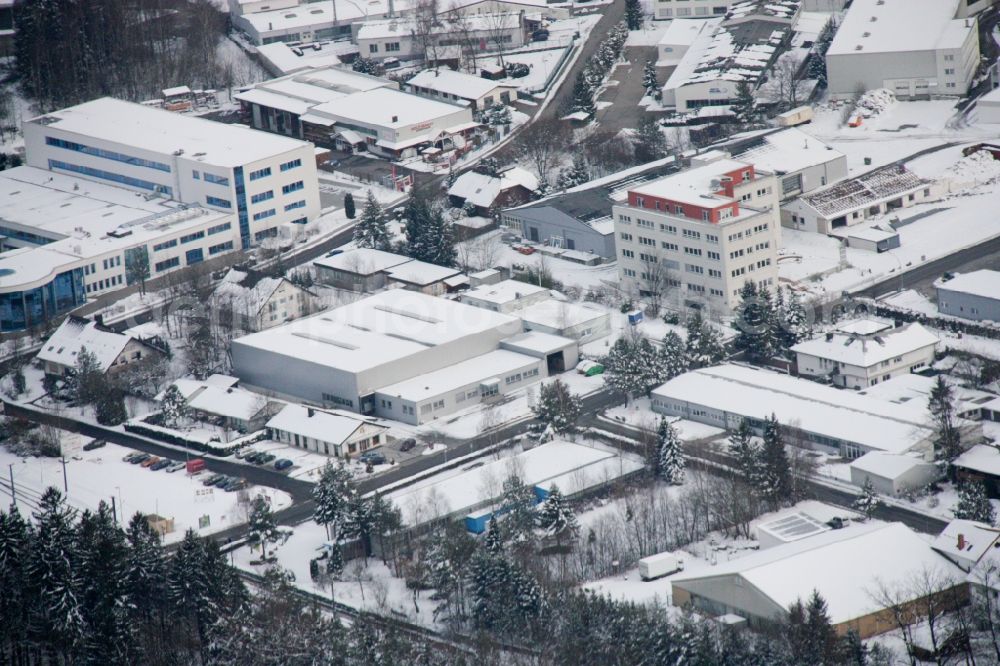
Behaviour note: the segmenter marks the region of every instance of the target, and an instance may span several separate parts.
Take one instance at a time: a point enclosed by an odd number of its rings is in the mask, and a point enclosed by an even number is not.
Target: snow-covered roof
[[[834,149],[815,138],[796,128],[789,128],[759,137],[759,143],[734,156],[739,160],[754,164],[758,168],[780,175],[803,170],[809,167],[846,159],[843,153]]]
[[[556,329],[563,329],[608,318],[610,313],[605,309],[590,304],[565,302],[551,299],[530,305],[520,310],[518,314],[525,323],[526,330],[531,324]]]
[[[550,292],[547,288],[518,280],[508,279],[492,284],[484,284],[469,290],[463,294],[462,299],[469,299],[501,305],[520,300],[522,298],[544,292]]]
[[[40,116],[26,122],[38,123],[64,131],[109,142],[167,155],[182,151],[187,158],[218,166],[234,167],[302,148],[308,144],[303,141],[238,125],[221,123],[193,116],[180,114],[112,98],[104,97]]]
[[[200,386],[186,396],[188,407],[203,412],[234,419],[251,420],[259,414],[267,406],[268,400],[262,395],[238,388],[221,388],[201,381]],[[191,389],[189,384],[182,389],[182,394]]]
[[[104,329],[95,322],[70,315],[42,346],[37,355],[38,359],[71,367],[76,365],[79,352],[84,348],[94,355],[101,370],[105,372],[118,357],[132,339],[130,336]]]
[[[882,478],[895,480],[916,467],[930,464],[918,458],[904,454],[894,454],[872,451],[852,461],[851,467]]]
[[[731,3],[725,18],[729,20],[743,18],[754,15],[765,17],[772,17],[782,19],[792,19],[797,13],[803,0],[738,0]]]
[[[433,284],[454,276],[461,272],[457,269],[421,261],[412,260],[392,267],[386,270],[387,276],[393,280],[404,283],[419,286],[424,286]]]
[[[326,67],[340,64],[339,55],[343,53],[342,43],[332,42],[318,42],[291,47],[284,42],[275,42],[255,47],[258,54],[269,69],[282,75],[286,75],[307,69]]]
[[[722,17],[715,18],[682,20],[671,21],[663,32],[657,46],[691,46],[703,31],[712,31],[723,21]]]
[[[962,560],[973,563],[978,561],[995,547],[1000,539],[1000,529],[979,522],[962,519],[953,519],[933,542],[932,547],[936,550],[961,566]]]
[[[967,273],[957,274],[949,280],[939,280],[935,282],[935,288],[957,292],[982,297],[1000,300],[1000,271],[982,269]]]
[[[351,372],[359,372],[395,361],[436,346],[494,329],[517,332],[521,326],[519,318],[476,308],[453,301],[403,289],[391,289],[343,306],[264,331],[235,339],[232,344],[268,351]]]
[[[368,248],[354,248],[330,257],[324,257],[314,260],[313,264],[324,268],[362,275],[372,275],[412,261],[410,257],[380,250]]]
[[[502,172],[499,178],[473,171],[469,171],[459,176],[448,191],[449,196],[460,198],[477,206],[484,208],[490,207],[501,193],[509,189],[519,186],[533,192],[539,188],[538,180],[533,174],[520,167],[513,167]]]
[[[377,389],[379,393],[398,397],[406,401],[419,402],[445,394],[451,393],[466,386],[495,378],[503,379],[507,375],[533,364],[539,364],[539,359],[512,351],[504,350],[495,350],[485,354],[421,375]]]
[[[283,277],[277,278],[266,277],[261,279],[252,287],[245,287],[236,280],[222,280],[212,295],[211,299],[215,305],[225,304],[232,308],[234,313],[254,315],[258,314],[278,288],[284,283],[293,284]]]
[[[407,85],[420,87],[473,100],[478,99],[501,87],[513,87],[498,82],[462,72],[455,71],[444,67],[423,71],[407,81]]]
[[[288,404],[265,424],[268,428],[332,443],[343,443],[349,438],[363,425],[372,425],[365,421],[340,414],[335,414],[322,410],[310,408],[295,404]],[[380,429],[384,426],[372,426]]]
[[[528,331],[502,340],[501,345],[505,348],[520,351],[533,352],[543,354],[549,354],[570,347],[577,346],[577,340],[538,331]]]
[[[894,325],[892,321],[867,317],[863,318],[839,322],[836,327],[839,332],[858,335],[870,335],[890,329],[892,329]]]
[[[852,55],[870,53],[910,52],[939,49],[960,49],[969,33],[976,30],[976,21],[971,21],[967,27],[964,20],[955,18],[959,0],[855,0],[841,22],[826,56]]]
[[[757,524],[758,533],[763,532],[782,542],[791,542],[821,534],[831,529],[828,525],[802,512],[794,512]]]
[[[296,7],[266,11],[242,15],[240,19],[250,24],[257,33],[264,35],[280,31],[313,27],[319,28],[358,22],[368,18],[387,14],[390,0],[368,0],[361,2],[350,0],[328,0],[324,2],[314,2],[304,3]],[[401,13],[411,8],[410,0],[393,0],[394,10]]]
[[[761,419],[775,413],[780,423],[838,440],[862,445],[869,449],[898,453],[906,452],[919,442],[931,437],[932,433],[924,418],[916,417],[911,408],[775,372],[731,364],[726,364],[689,372],[674,378],[653,390],[653,397],[707,407],[740,416]]]
[[[932,550],[929,544],[902,523],[870,523],[822,533],[811,538],[777,546],[718,564],[699,576],[673,578],[673,584],[683,588],[685,583],[738,575],[781,609],[787,609],[798,600],[805,601],[815,588],[827,603],[832,624],[840,624],[880,610],[880,606],[872,598],[872,592],[882,585],[897,589],[925,569],[933,569],[958,579],[959,569]]]
[[[993,476],[1000,476],[1000,449],[993,446],[982,444],[977,444],[961,454],[952,462],[955,466],[979,472]]]
[[[811,340],[801,342],[791,347],[791,351],[826,359],[853,366],[869,368],[908,353],[937,345],[940,338],[920,324],[916,322],[869,336],[863,336],[838,332],[822,335]]]
[[[313,112],[350,121],[358,121],[366,125],[379,125],[398,129],[428,123],[450,115],[463,112],[471,114],[468,108],[384,87],[360,92],[315,106]]]
[[[719,178],[725,174],[747,168],[750,163],[726,158],[722,158],[703,165],[691,168],[655,181],[632,188],[631,191],[639,195],[646,195],[704,207],[717,205],[733,199],[720,193]]]
[[[862,208],[878,204],[930,185],[931,181],[919,177],[902,165],[893,164],[872,170],[857,177],[837,183],[803,196],[802,200],[826,218],[832,218]]]
[[[862,227],[849,227],[843,233],[849,238],[873,242],[878,242],[899,236],[898,232],[890,227],[886,228],[877,224],[872,226]]]

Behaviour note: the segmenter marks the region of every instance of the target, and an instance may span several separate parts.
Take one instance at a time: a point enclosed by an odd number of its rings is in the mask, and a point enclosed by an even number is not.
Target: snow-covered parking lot
[[[202,536],[247,521],[247,506],[239,501],[261,494],[270,498],[272,509],[278,510],[291,505],[291,498],[286,492],[251,485],[245,492],[228,492],[215,488],[206,488],[202,483],[207,474],[190,477],[182,470],[170,474],[164,470],[154,471],[125,462],[121,459],[133,450],[111,443],[91,451],[83,451],[82,446],[91,440],[71,433],[64,433],[61,439],[66,462],[66,482],[68,489],[68,503],[78,509],[96,509],[101,500],[111,505],[113,496],[119,520],[130,518],[137,511],[147,514],[156,514],[174,520],[174,531],[165,535],[165,543],[179,541],[189,527]],[[34,511],[41,493],[52,485],[63,491],[64,486],[62,462],[56,458],[22,458],[0,448],[0,467],[4,472],[4,483],[0,484],[0,493],[5,501],[10,500],[9,475],[13,475],[15,495],[18,507],[25,514]]]

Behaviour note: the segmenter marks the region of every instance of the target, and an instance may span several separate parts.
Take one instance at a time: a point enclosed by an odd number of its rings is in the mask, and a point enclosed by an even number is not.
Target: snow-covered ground
[[[205,475],[190,477],[183,471],[168,473],[164,470],[154,472],[122,461],[122,457],[132,450],[112,443],[91,451],[83,451],[81,447],[91,439],[67,432],[59,432],[66,461],[66,479],[68,487],[68,503],[79,509],[95,509],[102,500],[110,505],[114,496],[119,520],[127,520],[137,511],[147,514],[157,514],[174,520],[174,532],[165,535],[165,543],[179,541],[188,528],[203,536],[247,521],[248,499],[262,494],[269,499],[275,511],[291,505],[291,498],[286,492],[251,485],[245,492],[226,492],[217,488],[205,488],[201,482]],[[63,490],[64,486],[62,462],[55,458],[20,458],[0,448],[0,467],[6,470],[11,464],[19,509],[26,513],[34,510],[41,493],[51,485]],[[5,502],[10,498],[9,481],[5,480],[0,489]],[[207,516],[208,524],[204,527],[198,526]]]
[[[660,415],[652,411],[649,398],[642,397],[629,401],[628,406],[620,405],[609,408],[603,414],[603,418],[634,427],[655,431],[660,421]],[[682,441],[691,441],[725,437],[726,431],[716,427],[685,419],[671,418],[670,422],[677,431]]]

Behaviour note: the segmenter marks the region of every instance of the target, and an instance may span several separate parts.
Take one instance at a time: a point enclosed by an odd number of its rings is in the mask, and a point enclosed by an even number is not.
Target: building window
[[[211,196],[206,196],[206,203],[213,206],[227,209],[231,209],[231,202],[227,200]]]
[[[180,242],[183,244],[204,238],[206,232],[202,231],[198,231],[190,234],[184,235],[180,237]]]
[[[124,163],[129,165],[145,167],[169,173],[171,170],[169,165],[158,162],[130,156],[112,151],[92,147],[82,144],[47,136],[46,144],[52,146]]]
[[[233,249],[233,241],[228,241],[228,242],[212,246],[209,247],[209,254],[214,255],[223,252],[229,251]]]
[[[390,42],[385,44],[385,48],[386,52],[396,52],[400,51],[400,42]]]
[[[206,172],[204,174],[204,180],[207,182],[223,186],[229,186],[229,179],[226,177],[216,176],[210,173]]]
[[[50,170],[61,170],[76,173],[154,192],[162,193],[168,196],[172,196],[172,190],[170,186],[162,185],[141,179],[89,167],[71,164],[56,160],[48,160],[48,166]]]
[[[207,234],[211,235],[225,231],[231,229],[231,223],[227,222],[219,225],[212,226],[207,229]]]
[[[157,272],[161,272],[179,266],[180,262],[180,257],[173,257],[173,258],[158,262],[153,266]]]
[[[301,159],[296,159],[288,162],[282,163],[280,166],[280,171],[284,172],[301,166]]]
[[[253,214],[253,220],[257,221],[271,217],[276,214],[276,210],[273,208]]]
[[[378,52],[378,45],[376,44],[370,44],[369,47],[369,53],[373,54]]]
[[[271,175],[271,167],[266,167],[261,169],[250,172],[249,177],[250,181],[254,181]]]
[[[287,195],[292,192],[298,191],[303,189],[304,187],[303,181],[297,181],[287,185],[282,186],[282,193]]]
[[[300,200],[284,206],[284,211],[288,212],[289,211],[301,208],[305,208],[306,204],[305,200]]]
[[[251,203],[254,204],[260,203],[272,199],[274,195],[273,190],[269,190],[251,196]]]

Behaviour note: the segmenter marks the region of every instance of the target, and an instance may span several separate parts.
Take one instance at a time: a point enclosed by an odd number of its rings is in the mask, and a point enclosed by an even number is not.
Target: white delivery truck
[[[640,576],[643,580],[648,581],[652,580],[684,570],[684,564],[682,559],[675,554],[667,552],[647,557],[639,560],[639,570]]]
[[[775,116],[778,127],[790,127],[806,123],[811,122],[813,118],[813,109],[809,106],[801,106]]]

